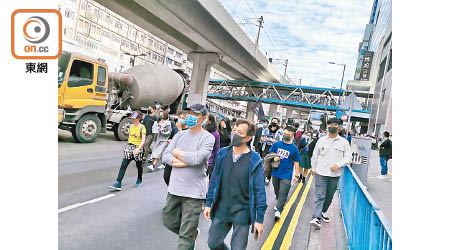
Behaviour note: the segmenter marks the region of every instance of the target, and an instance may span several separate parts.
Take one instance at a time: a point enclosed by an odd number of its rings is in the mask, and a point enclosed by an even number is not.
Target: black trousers
[[[125,174],[127,168],[130,162],[134,160],[132,159],[127,159],[123,158],[120,169],[118,174],[117,181],[121,182]],[[142,162],[143,161],[135,161],[138,169],[138,179],[142,180],[143,169]]]
[[[168,165],[166,165],[164,169],[164,172],[163,177],[165,182],[167,186],[169,185],[170,177],[172,169],[172,166]]]

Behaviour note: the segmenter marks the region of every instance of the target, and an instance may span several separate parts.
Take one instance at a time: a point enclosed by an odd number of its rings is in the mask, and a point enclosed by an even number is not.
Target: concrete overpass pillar
[[[255,102],[252,102],[248,101],[247,104],[247,108],[246,119],[252,121],[254,121],[254,116],[255,114],[253,110],[252,109],[253,105],[255,105]]]
[[[275,104],[270,104],[269,111],[269,116],[272,118],[276,116],[277,112],[277,105]]]
[[[189,60],[192,60],[193,64],[193,68],[189,90],[188,101],[188,106],[198,103],[205,105],[206,101],[207,94],[209,81],[211,66],[219,63],[219,56],[217,53],[201,52],[190,52],[188,55]]]
[[[287,106],[286,109],[286,121],[288,118],[292,118],[292,116],[294,108],[292,107]]]

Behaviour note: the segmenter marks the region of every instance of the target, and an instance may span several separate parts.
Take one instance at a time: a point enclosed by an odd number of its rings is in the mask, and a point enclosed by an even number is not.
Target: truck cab
[[[105,108],[107,99],[108,77],[108,69],[104,60],[92,58],[78,53],[64,51],[59,58],[58,63],[58,127],[62,129],[71,131],[75,141],[85,143],[94,142],[98,136],[100,132],[106,132],[106,125]]]

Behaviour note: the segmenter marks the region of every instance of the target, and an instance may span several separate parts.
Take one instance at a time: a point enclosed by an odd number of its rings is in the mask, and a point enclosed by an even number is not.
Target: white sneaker
[[[154,171],[154,168],[152,164],[151,164],[148,166],[147,167],[150,171]]]
[[[379,175],[375,177],[378,179],[385,180],[386,179],[386,175]]]
[[[326,213],[322,212],[321,215],[324,222],[329,223],[330,220]]]
[[[275,221],[277,221],[281,219],[281,215],[280,211],[277,210],[275,213],[275,218],[274,216]]]
[[[320,220],[317,218],[313,218],[310,222],[311,225],[315,226],[315,227],[320,229],[321,227]]]
[[[156,167],[160,170],[165,168],[165,166],[166,165],[162,164],[158,167]]]
[[[277,207],[275,206],[274,205],[274,210],[277,211],[278,211]]]

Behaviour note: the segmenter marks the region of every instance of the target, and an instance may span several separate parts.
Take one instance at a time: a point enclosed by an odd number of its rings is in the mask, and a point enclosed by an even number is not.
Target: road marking
[[[58,209],[58,214],[72,209],[80,207],[85,205],[90,204],[107,199],[115,196],[115,194],[110,194],[97,198],[93,199],[85,202],[79,203],[74,204],[60,209]]]
[[[278,235],[283,223],[286,218],[286,216],[288,213],[295,200],[299,193],[303,184],[304,183],[299,183],[293,194],[284,208],[281,215],[282,215],[280,220],[275,223],[269,235],[263,245],[261,249],[262,250],[268,250],[272,249],[272,247]]]
[[[269,235],[263,245],[261,249],[262,250],[269,250],[273,249],[275,243],[279,235],[285,221],[291,209],[291,208],[297,199],[299,194],[302,189],[303,185],[303,183],[299,183],[296,188],[294,192],[289,200],[286,204],[281,215],[281,219],[277,222],[274,225]],[[306,196],[307,194],[305,189],[302,194],[302,197]],[[289,223],[292,221],[292,217],[289,219],[287,223]],[[312,179],[311,175],[307,183],[310,183],[310,179]],[[297,204],[297,209],[300,204]],[[286,235],[283,235],[283,239],[284,237]],[[304,205],[302,204],[301,204],[302,207]]]
[[[280,249],[290,249],[290,248],[292,241],[293,236],[297,225],[299,221],[299,217],[301,213],[304,204],[310,188],[313,178],[312,179],[312,175],[308,182],[300,201],[299,202],[297,206],[294,214],[292,218],[287,231],[284,238],[281,246]]]

